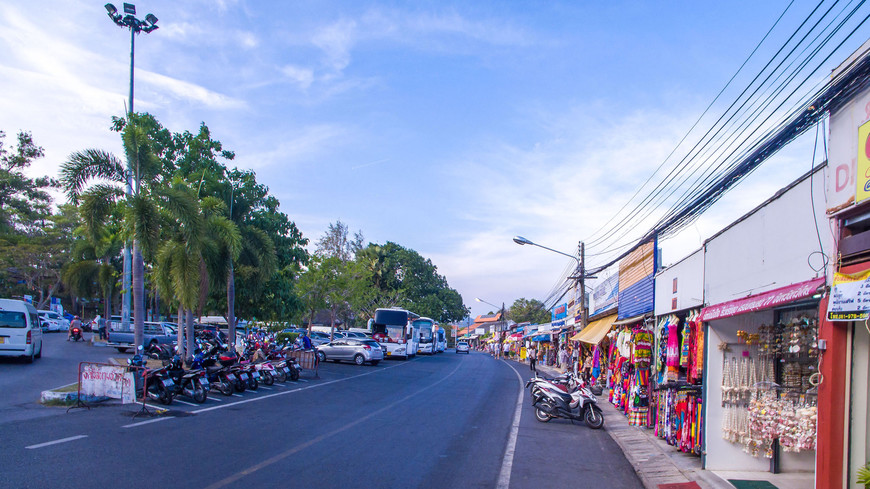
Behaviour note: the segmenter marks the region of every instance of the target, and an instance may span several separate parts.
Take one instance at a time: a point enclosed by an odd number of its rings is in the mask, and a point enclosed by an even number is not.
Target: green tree
[[[400,306],[443,323],[460,320],[468,315],[469,309],[463,304],[460,294],[450,287],[445,277],[439,274],[435,265],[415,251],[388,241],[385,245],[371,244],[357,254],[357,259],[368,272],[364,277],[374,289],[371,299],[378,302],[374,307]],[[371,317],[374,311],[366,311],[366,316]]]
[[[338,219],[335,224],[330,223],[324,234],[318,241],[316,247],[315,254],[322,256],[339,258],[343,261],[351,261],[355,256],[363,247],[364,238],[361,231],[357,231],[350,239],[348,226]]]
[[[514,321],[518,323],[527,322],[534,324],[548,323],[551,318],[550,312],[546,310],[544,305],[540,300],[520,298],[515,300],[508,310],[508,316]]]
[[[47,190],[57,186],[57,182],[49,177],[31,178],[24,175],[24,170],[29,167],[34,160],[44,156],[44,149],[35,144],[30,133],[21,131],[17,136],[17,145],[9,149],[4,144],[6,133],[0,130],[0,234],[18,233],[31,234],[38,233],[39,223],[51,214],[52,199]]]
[[[105,151],[90,149],[73,153],[61,167],[62,186],[72,203],[77,204],[85,192],[104,197],[103,201],[96,204],[94,208],[106,208],[119,203],[123,209],[123,233],[133,244],[132,280],[134,335],[136,346],[141,345],[144,337],[145,293],[144,261],[153,259],[159,239],[160,221],[158,200],[160,191],[166,184],[167,178],[162,172],[162,164],[155,151],[159,146],[149,135],[147,126],[136,124],[137,118],[133,115],[132,122],[122,126],[116,125],[115,129],[120,130],[127,159],[126,166],[119,158]],[[123,191],[127,171],[132,172],[134,184],[132,195],[126,196]],[[92,217],[82,216],[86,220]]]

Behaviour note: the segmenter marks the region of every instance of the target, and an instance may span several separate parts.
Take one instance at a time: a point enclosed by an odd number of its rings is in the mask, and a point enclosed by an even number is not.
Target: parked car
[[[49,310],[39,310],[37,311],[40,322],[40,327],[47,331],[68,331],[70,323],[59,314],[57,312]],[[47,325],[46,329],[43,325]]]
[[[157,344],[163,344],[174,345],[177,341],[177,333],[167,324],[156,322],[144,322],[144,345]],[[108,333],[107,345],[114,347],[120,352],[123,353],[132,348],[134,344],[134,333],[132,329],[128,331],[120,330],[120,323],[112,323]]]
[[[32,305],[24,301],[11,299],[0,299],[0,356],[12,356],[23,357],[29,363],[42,356],[43,336],[37,311]]]
[[[370,336],[366,336],[364,333],[352,331],[343,331],[342,333],[345,337],[350,338],[356,338],[363,339],[370,338]]]
[[[344,360],[352,361],[357,365],[363,365],[368,362],[372,365],[376,365],[385,357],[382,348],[376,341],[367,339],[345,338],[333,341],[316,347],[317,357],[320,362],[331,360],[337,362]]]
[[[309,337],[312,343],[312,346],[317,346],[331,342],[330,341],[329,334],[321,333],[323,332],[312,331]]]
[[[468,343],[464,341],[458,341],[456,345],[456,353],[463,353],[470,354],[469,347]]]

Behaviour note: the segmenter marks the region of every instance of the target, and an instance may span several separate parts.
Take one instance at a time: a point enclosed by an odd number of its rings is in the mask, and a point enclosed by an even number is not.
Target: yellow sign
[[[870,197],[870,141],[867,140],[870,138],[870,120],[858,127],[857,169],[856,182],[857,180],[856,203],[860,202]]]
[[[835,273],[829,298],[827,315],[829,321],[850,321],[866,319],[870,316],[870,269],[856,274],[849,274]]]

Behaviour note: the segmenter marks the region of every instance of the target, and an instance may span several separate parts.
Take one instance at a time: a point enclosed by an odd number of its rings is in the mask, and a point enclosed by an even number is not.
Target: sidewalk
[[[732,485],[711,472],[701,469],[701,461],[699,457],[680,452],[653,435],[653,431],[628,425],[628,418],[613,407],[605,398],[599,397],[599,404],[605,416],[605,429],[620,447],[647,489],[659,489],[660,484],[685,484],[694,481],[701,489],[733,489]],[[537,366],[538,370],[545,375],[556,375],[560,373],[559,369],[545,366]]]
[[[700,457],[681,452],[654,435],[652,430],[628,425],[628,418],[620,412],[603,396],[599,396],[599,405],[604,413],[605,419],[604,428],[619,446],[647,489],[683,489],[682,486],[669,486],[669,484],[685,484],[693,482],[702,489],[731,489],[735,487],[726,479],[761,480],[772,482],[778,489],[812,489],[815,483],[811,473],[790,473],[774,474],[767,472],[716,472],[702,469]],[[564,370],[546,366],[537,366],[538,371],[545,375],[552,376],[558,375]]]

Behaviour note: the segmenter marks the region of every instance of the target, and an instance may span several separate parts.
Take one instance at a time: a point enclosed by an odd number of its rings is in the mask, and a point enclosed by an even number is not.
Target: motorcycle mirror
[[[143,345],[140,345],[137,348],[141,353],[144,349]]]

